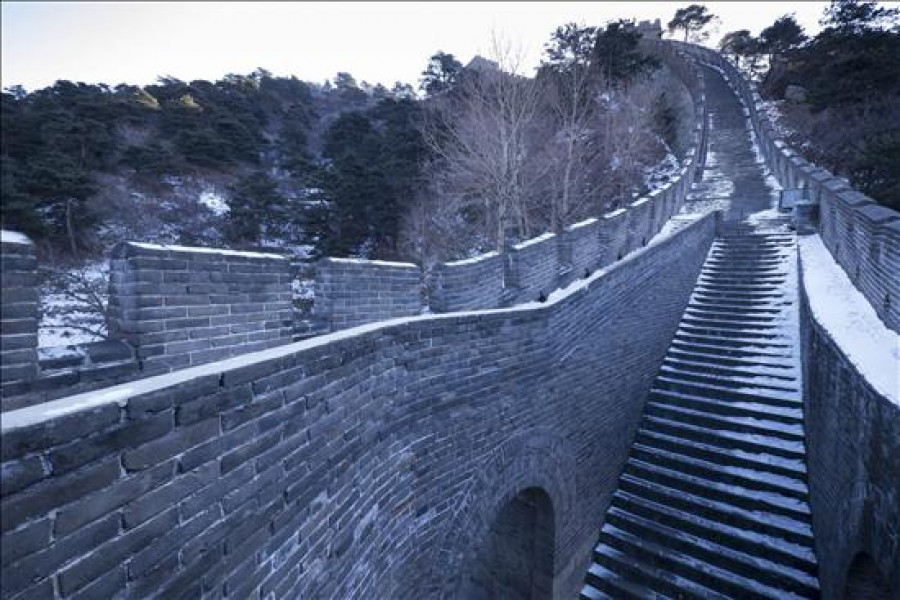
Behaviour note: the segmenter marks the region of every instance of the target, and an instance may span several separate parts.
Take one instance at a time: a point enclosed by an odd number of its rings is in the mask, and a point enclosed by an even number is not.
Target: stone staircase
[[[807,598],[819,596],[806,478],[798,336],[795,235],[780,229],[759,230],[734,224],[715,241],[646,404],[643,420],[607,514],[580,597],[584,599],[615,598]]]

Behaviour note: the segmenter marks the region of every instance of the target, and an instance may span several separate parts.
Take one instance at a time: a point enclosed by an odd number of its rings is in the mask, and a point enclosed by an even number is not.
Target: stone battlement
[[[807,161],[792,150],[779,137],[773,124],[761,106],[762,100],[754,86],[746,80],[733,64],[717,52],[700,46],[671,41],[659,44],[677,48],[703,62],[710,64],[724,74],[745,106],[761,153],[773,174],[784,188],[804,188],[806,199],[818,203],[819,224],[818,230],[826,246],[857,288],[863,293],[884,323],[895,332],[900,331],[900,264],[900,213],[879,205],[865,194],[852,190],[845,180]]]

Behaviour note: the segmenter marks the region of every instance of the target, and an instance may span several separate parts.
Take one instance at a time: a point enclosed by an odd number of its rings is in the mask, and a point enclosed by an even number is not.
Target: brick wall
[[[860,291],[864,294],[885,324],[894,331],[900,331],[900,277],[890,275],[900,270],[900,236],[898,232],[900,214],[892,210],[880,211],[876,219],[869,218],[863,209],[874,204],[873,200],[858,192],[850,192],[846,182],[826,170],[811,164],[791,150],[778,138],[766,112],[761,107],[761,98],[753,86],[749,84],[731,63],[713,50],[699,46],[672,41],[648,43],[675,48],[669,54],[676,52],[686,53],[723,70],[732,86],[745,105],[762,153],[781,185],[791,188],[805,187],[810,198],[820,202],[820,231],[823,241]],[[870,240],[879,240],[876,244],[880,249],[873,252]],[[865,234],[859,235],[859,226],[868,228]]]
[[[820,583],[823,599],[842,599],[851,562],[859,552],[866,552],[875,560],[882,576],[888,578],[895,597],[900,593],[900,443],[900,407],[873,389],[810,311],[807,298],[805,292],[801,296],[801,332],[803,347],[804,408],[809,484]]]
[[[172,246],[159,246],[127,242],[114,247],[110,265],[109,332],[112,338],[125,340],[133,346],[145,372],[154,373],[201,364],[291,341],[291,264],[286,258],[276,255]]]
[[[471,259],[436,264],[433,269],[429,303],[430,309],[434,312],[450,312],[499,307],[503,289],[503,263],[499,252],[490,252]]]
[[[38,294],[35,250],[31,241],[22,234],[2,230],[0,261],[2,269],[2,300],[0,304],[2,333],[0,340],[0,365],[3,397],[17,393],[22,386],[37,377],[37,356]]]
[[[545,297],[557,288],[559,271],[558,238],[555,234],[548,233],[512,246],[509,255],[510,265],[509,278],[505,285],[509,288],[514,288],[517,302],[524,302],[538,300],[541,295]]]
[[[314,314],[333,330],[343,329],[366,323],[404,316],[419,314],[422,308],[422,281],[419,267],[411,263],[398,263],[357,259],[325,258],[317,263],[316,270]]]
[[[618,209],[601,215],[599,220],[600,226],[600,242],[603,252],[602,266],[611,264],[625,256],[628,252],[629,246],[629,231],[628,222],[629,216],[626,209]]]
[[[244,598],[335,597],[416,598],[452,595],[504,505],[523,490],[537,487],[551,499],[555,534],[552,571],[555,597],[571,597],[577,592],[602,518],[642,413],[643,401],[677,325],[714,234],[714,219],[710,216],[600,272],[564,296],[534,308],[504,309],[478,314],[427,315],[350,334],[333,334],[7,413],[2,422],[2,574],[5,598],[74,597],[198,597],[204,594]]]
[[[560,263],[566,266],[571,273],[569,280],[582,277],[592,272],[599,267],[602,255],[602,249],[600,243],[600,224],[598,218],[591,218],[565,228],[559,242],[560,258]]]

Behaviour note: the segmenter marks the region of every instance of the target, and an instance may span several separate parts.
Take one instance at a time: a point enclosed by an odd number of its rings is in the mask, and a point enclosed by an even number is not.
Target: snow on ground
[[[206,207],[217,216],[222,216],[226,214],[231,210],[225,198],[214,190],[212,188],[201,192],[198,199],[199,203]]]
[[[644,170],[644,184],[647,189],[647,194],[663,188],[677,178],[681,165],[675,155],[670,150],[664,159],[657,164]]]
[[[313,301],[315,296],[314,291],[315,283],[315,279],[294,279],[291,283],[293,298],[296,302],[298,300]]]
[[[783,100],[772,100],[770,101],[763,101],[757,104],[757,109],[766,115],[772,124],[777,135],[782,139],[787,139],[793,135],[794,131],[784,123],[781,107],[785,101]]]
[[[67,272],[54,277],[40,289],[40,320],[38,328],[38,348],[78,344],[103,340],[106,332],[104,311],[108,296],[109,264],[105,261],[98,261]]]
[[[877,391],[896,404],[900,404],[900,336],[891,330],[881,321],[868,301],[853,285],[844,271],[835,261],[819,236],[800,236],[799,241],[804,286],[808,295],[810,308],[815,320],[824,328],[861,374]]]

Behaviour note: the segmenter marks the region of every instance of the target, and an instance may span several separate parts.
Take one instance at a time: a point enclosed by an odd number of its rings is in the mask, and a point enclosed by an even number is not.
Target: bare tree
[[[551,230],[558,232],[577,215],[583,214],[592,196],[587,179],[600,155],[595,142],[597,109],[596,94],[599,87],[595,70],[590,67],[590,55],[596,29],[569,24],[558,29],[554,35],[554,44],[547,49],[548,60],[542,65],[539,75],[546,111],[543,116],[548,126],[545,130],[546,141],[542,144],[549,184]]]
[[[486,229],[493,232],[497,248],[503,248],[507,227],[514,226],[522,238],[530,234],[529,216],[526,208],[530,182],[536,175],[529,170],[528,133],[536,113],[539,95],[538,86],[524,75],[523,52],[494,33],[492,37],[490,59],[497,65],[493,69],[486,60],[481,68],[464,70],[452,95],[442,98],[442,102],[424,128],[424,137],[440,163],[440,187],[448,193],[460,209],[479,203],[483,211]]]

